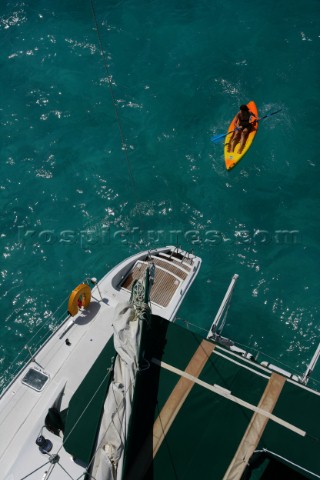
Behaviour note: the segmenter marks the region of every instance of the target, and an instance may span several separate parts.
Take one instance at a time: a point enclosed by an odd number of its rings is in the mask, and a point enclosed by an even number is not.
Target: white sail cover
[[[93,477],[97,480],[110,480],[121,479],[122,474],[123,454],[125,442],[127,437],[129,421],[131,412],[136,372],[138,368],[138,362],[139,348],[141,336],[142,324],[140,313],[129,301],[118,305],[116,309],[113,322],[114,336],[114,343],[117,354],[114,367],[114,376],[108,392],[104,407],[104,413],[100,428],[96,455],[95,455],[92,473]]]

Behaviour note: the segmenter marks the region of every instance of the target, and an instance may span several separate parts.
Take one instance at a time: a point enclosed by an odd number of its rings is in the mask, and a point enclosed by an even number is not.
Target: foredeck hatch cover
[[[49,379],[49,376],[45,373],[40,371],[33,368],[30,368],[26,374],[22,379],[22,383],[39,392],[42,391]]]

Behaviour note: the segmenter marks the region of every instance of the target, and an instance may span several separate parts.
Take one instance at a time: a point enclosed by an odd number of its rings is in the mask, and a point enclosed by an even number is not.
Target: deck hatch
[[[42,391],[49,379],[49,376],[45,373],[40,371],[33,368],[30,368],[26,374],[22,379],[22,383],[39,392]]]

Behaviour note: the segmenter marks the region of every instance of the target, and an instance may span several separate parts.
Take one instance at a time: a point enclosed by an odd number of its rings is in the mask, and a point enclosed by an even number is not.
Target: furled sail
[[[150,318],[151,311],[148,305],[149,285],[149,273],[147,270],[145,282],[137,281],[132,288],[132,293],[130,301],[119,304],[116,309],[113,322],[114,334],[114,344],[117,354],[114,365],[114,373],[105,402],[103,415],[92,470],[93,477],[97,480],[114,480],[122,476],[123,454],[128,431],[136,376],[139,366],[139,360],[141,340],[143,327]]]

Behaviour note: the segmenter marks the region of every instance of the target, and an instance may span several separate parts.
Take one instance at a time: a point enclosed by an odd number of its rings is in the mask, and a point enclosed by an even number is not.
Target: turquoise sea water
[[[178,317],[208,330],[234,272],[240,274],[223,334],[266,353],[295,371],[303,373],[319,342],[319,183],[320,164],[316,154],[320,104],[318,91],[320,76],[320,5],[318,0],[269,1],[243,1],[227,0],[190,2],[185,0],[64,2],[8,1],[1,6],[0,26],[1,50],[1,175],[0,179],[1,225],[1,293],[0,364],[3,373],[40,325],[46,336],[61,317],[50,316],[78,283],[88,276],[99,277],[125,257],[146,248],[177,243],[203,257],[203,267]],[[281,108],[282,112],[262,122],[252,148],[236,168],[228,172],[224,168],[223,145],[210,142],[211,135],[225,133],[240,104],[255,100],[261,116]],[[4,372],[2,385],[9,379]],[[320,380],[319,368],[314,375]]]

